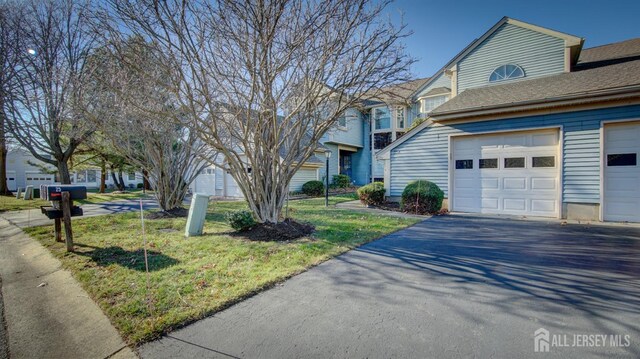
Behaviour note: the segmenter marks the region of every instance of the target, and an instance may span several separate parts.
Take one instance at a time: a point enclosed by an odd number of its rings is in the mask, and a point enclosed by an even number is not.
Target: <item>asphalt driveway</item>
[[[445,216],[432,218],[327,262],[284,283],[217,314],[139,348],[142,357],[153,358],[196,357],[287,358],[310,357],[364,358],[553,357],[640,357],[640,228],[562,224],[556,221],[550,222],[463,216]],[[549,330],[549,353],[534,352],[534,332],[540,328]]]

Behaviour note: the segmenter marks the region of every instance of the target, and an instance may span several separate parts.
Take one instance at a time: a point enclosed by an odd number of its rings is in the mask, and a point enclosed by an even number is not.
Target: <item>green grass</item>
[[[291,201],[289,215],[295,219],[313,223],[317,230],[311,237],[289,242],[253,242],[237,236],[231,236],[231,229],[224,221],[224,212],[246,207],[243,202],[217,202],[210,207],[203,236],[184,239],[183,234],[186,219],[145,220],[149,253],[150,289],[147,289],[139,213],[131,213],[81,219],[74,222],[76,253],[66,253],[63,244],[54,242],[51,226],[26,229],[28,233],[37,239],[62,261],[64,267],[70,270],[130,344],[139,344],[154,338],[163,333],[209,315],[341,253],[384,235],[416,223],[416,219],[406,219],[338,209],[332,205],[352,199],[344,197],[330,197],[331,208],[325,209],[323,199]]]
[[[51,205],[48,201],[37,199],[32,200],[16,199],[15,196],[0,196],[0,212],[22,210],[38,208],[41,206]],[[129,190],[130,192],[120,194],[106,193],[97,193],[89,191],[87,199],[75,201],[75,203],[84,204],[92,204],[127,199],[137,199],[145,196],[141,190]],[[146,196],[153,197],[152,193],[147,192]]]

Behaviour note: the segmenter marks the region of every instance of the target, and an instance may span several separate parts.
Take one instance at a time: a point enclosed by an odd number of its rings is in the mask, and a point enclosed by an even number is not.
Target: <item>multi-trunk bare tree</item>
[[[59,179],[63,184],[71,183],[68,162],[79,145],[89,137],[93,131],[93,127],[85,118],[80,100],[83,96],[85,78],[90,73],[85,67],[86,59],[94,48],[96,36],[90,25],[90,15],[91,5],[88,0],[33,0],[23,2],[23,9],[29,16],[21,16],[19,23],[15,23],[20,45],[16,64],[8,69],[8,74],[14,78],[16,86],[12,89],[7,105],[7,127],[17,142],[30,151],[36,159],[54,166],[58,169]]]
[[[140,38],[130,38],[123,41],[107,41],[91,58],[89,62],[94,71],[88,87],[86,105],[91,120],[98,130],[91,142],[100,142],[97,147],[108,148],[108,152],[122,157],[127,163],[144,170],[162,210],[168,212],[181,208],[189,187],[212,154],[211,148],[203,143],[189,127],[184,125],[185,114],[170,87],[165,85],[175,74],[175,63]]]
[[[15,1],[4,1],[0,3],[0,195],[6,195],[10,194],[7,183],[7,164],[8,140],[6,130],[6,120],[7,110],[10,103],[12,94],[17,86],[14,69],[18,62],[18,54],[21,50],[20,45],[21,43],[18,28],[24,13],[22,4]]]
[[[123,36],[121,31],[141,37],[176,64],[176,75],[168,78],[164,84],[178,100],[189,126],[199,139],[222,155],[225,167],[238,183],[258,221],[275,223],[279,221],[292,176],[316,150],[320,139],[335,123],[347,108],[358,105],[375,89],[407,78],[411,60],[405,53],[401,40],[408,34],[403,26],[392,26],[386,12],[388,1],[376,2],[368,0],[275,0],[246,1],[232,0],[157,1],[144,0],[109,0],[101,22],[110,25],[110,30],[104,31],[111,39]]]

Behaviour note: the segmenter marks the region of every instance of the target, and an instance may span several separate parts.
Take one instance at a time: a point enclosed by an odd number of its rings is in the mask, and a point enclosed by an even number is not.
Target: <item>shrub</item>
[[[143,183],[139,183],[135,186],[139,189],[142,189],[143,187]]]
[[[324,185],[321,181],[313,180],[315,181],[310,181],[303,184],[302,188],[302,192],[307,195],[310,196],[321,196],[324,192]]]
[[[247,210],[240,210],[238,211],[228,212],[224,215],[228,223],[234,230],[239,231],[243,231],[249,229],[256,224],[252,212]]]
[[[333,175],[333,186],[337,188],[347,188],[351,186],[351,180],[349,176],[343,174]]]
[[[374,182],[361,187],[357,191],[358,196],[360,200],[363,204],[372,205],[379,205],[384,203],[384,196],[385,192],[384,183],[380,182]]]
[[[444,196],[443,192],[435,183],[424,180],[417,180],[409,183],[405,188],[402,194],[401,206],[404,211],[409,212],[422,214],[429,213],[436,213],[441,209]]]

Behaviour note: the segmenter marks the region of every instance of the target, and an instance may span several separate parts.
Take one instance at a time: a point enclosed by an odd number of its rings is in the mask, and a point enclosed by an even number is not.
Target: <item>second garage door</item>
[[[640,153],[640,122],[632,122],[628,123],[611,124],[604,127],[604,186],[603,219],[610,221],[621,221],[640,222],[640,164],[638,160]]]
[[[558,130],[546,130],[545,131],[508,133],[476,136],[462,136],[452,138],[452,167],[453,181],[451,210],[465,212],[525,215],[552,217],[559,217],[559,185]]]

